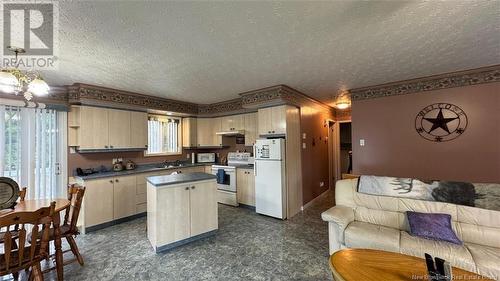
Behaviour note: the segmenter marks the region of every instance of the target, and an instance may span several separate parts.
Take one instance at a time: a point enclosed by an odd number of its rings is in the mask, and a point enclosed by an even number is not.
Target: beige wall
[[[410,177],[425,179],[437,179],[479,182],[500,182],[500,83],[485,84],[431,91],[406,95],[379,98],[353,102],[352,112],[354,173]],[[421,109],[428,105],[441,102],[455,104],[464,110],[468,118],[468,126],[464,134],[451,141],[439,143],[426,140],[417,134],[414,123],[416,115]],[[365,139],[366,145],[362,147],[358,144],[360,139]]]

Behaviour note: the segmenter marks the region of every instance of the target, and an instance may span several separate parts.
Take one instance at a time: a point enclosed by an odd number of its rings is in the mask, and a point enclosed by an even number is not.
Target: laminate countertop
[[[153,172],[167,170],[175,170],[185,168],[201,166],[205,166],[209,165],[210,166],[217,163],[184,163],[180,166],[176,166],[162,167],[160,163],[150,164],[138,165],[136,169],[132,170],[124,170],[116,172],[114,171],[99,172],[85,176],[75,176],[74,178],[78,180],[87,180],[103,178],[112,177],[116,177],[129,175],[149,172]]]
[[[217,177],[214,175],[205,173],[197,172],[192,173],[186,173],[170,175],[156,176],[151,176],[146,178],[148,182],[156,187],[164,186],[169,185],[173,185],[183,183],[200,181],[209,180],[215,180]]]

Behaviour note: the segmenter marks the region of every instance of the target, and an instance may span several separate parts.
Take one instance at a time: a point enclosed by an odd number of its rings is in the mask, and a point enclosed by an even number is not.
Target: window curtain
[[[180,123],[178,119],[163,118],[159,117],[151,116],[148,119],[148,154],[161,153],[173,153],[178,152],[179,148],[179,142],[178,144],[179,134],[179,125]]]
[[[27,186],[27,199],[36,199],[40,198],[47,199],[66,197],[66,184],[67,180],[66,161],[66,124],[67,116],[66,112],[60,112],[50,109],[28,108],[1,105],[0,110],[0,134],[0,175],[14,179],[22,187]]]

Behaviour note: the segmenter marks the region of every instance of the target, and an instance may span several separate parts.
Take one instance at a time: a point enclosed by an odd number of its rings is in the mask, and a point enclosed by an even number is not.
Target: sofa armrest
[[[332,222],[338,225],[342,230],[346,228],[350,223],[354,221],[354,212],[353,208],[339,205],[338,205],[329,209],[321,214],[321,216],[323,220],[328,222]]]

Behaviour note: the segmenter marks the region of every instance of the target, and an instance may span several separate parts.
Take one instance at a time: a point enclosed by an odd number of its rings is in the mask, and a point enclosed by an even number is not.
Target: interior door
[[[218,221],[217,217],[218,215],[217,196],[216,198],[217,190],[217,186],[215,182],[202,182],[200,183],[196,183],[190,186],[190,207],[191,229],[191,236],[193,236],[213,230],[218,229]]]

